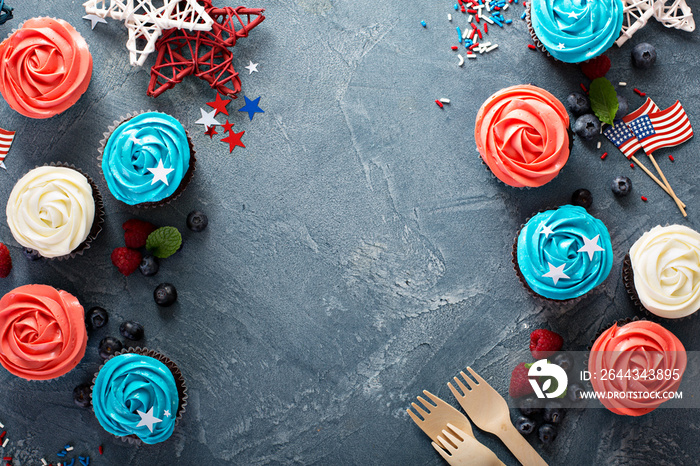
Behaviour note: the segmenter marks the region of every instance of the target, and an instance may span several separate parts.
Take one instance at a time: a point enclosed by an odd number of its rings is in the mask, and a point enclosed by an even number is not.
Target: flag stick
[[[668,194],[671,195],[667,187],[650,171],[634,156],[631,156],[630,159],[638,166],[658,185]],[[681,212],[685,216],[687,216],[684,209],[685,205],[679,200],[680,204],[677,204]]]
[[[664,174],[658,165],[655,159],[652,154],[647,154],[648,157],[661,177],[665,185],[668,189],[668,193],[674,200],[678,206],[684,216],[687,216],[683,208],[684,206],[680,200],[676,195],[669,183]]]

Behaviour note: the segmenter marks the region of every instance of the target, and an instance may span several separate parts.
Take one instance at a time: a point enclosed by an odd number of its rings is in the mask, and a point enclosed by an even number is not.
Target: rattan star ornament
[[[237,39],[247,37],[250,31],[262,22],[266,18],[262,15],[264,9],[247,8],[242,6],[218,8],[212,6],[211,0],[199,0],[206,12],[214,21],[211,31],[188,31],[181,29],[172,29],[164,32],[156,44],[157,55],[156,63],[151,69],[151,78],[146,95],[156,97],[183,80],[185,76],[193,75],[208,82],[212,88],[222,95],[235,98],[241,90],[241,80],[233,65],[233,55],[230,48],[235,46]]]
[[[678,29],[689,32],[694,31],[695,25],[691,9],[687,4],[685,0],[623,0],[624,6],[623,14],[624,15],[621,35],[615,43],[620,47],[640,29],[645,26],[649,19],[653,17],[663,24],[665,27]]]
[[[159,6],[153,6],[153,0],[88,0],[83,5],[87,14],[91,14],[104,18],[108,17],[124,22],[128,30],[128,37],[126,46],[129,51],[131,64],[141,66],[151,52],[155,52],[155,45],[162,32],[174,28],[201,31],[211,30],[214,21],[205,11],[204,7],[196,0],[155,0]],[[144,46],[139,45],[145,41]]]

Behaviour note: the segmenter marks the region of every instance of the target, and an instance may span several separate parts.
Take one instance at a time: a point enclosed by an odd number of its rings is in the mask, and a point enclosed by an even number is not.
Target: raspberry
[[[112,263],[116,266],[123,275],[127,276],[134,272],[139,266],[142,260],[142,254],[136,250],[124,247],[121,247],[116,249],[112,252],[111,257]]]
[[[132,219],[125,222],[122,226],[125,232],[124,235],[125,244],[128,248],[137,249],[145,246],[148,235],[158,227],[148,222],[136,219]]]
[[[604,77],[609,70],[611,66],[611,62],[609,58],[605,55],[601,55],[589,61],[580,64],[580,67],[583,73],[591,80],[593,80],[600,77]]]
[[[0,277],[4,278],[8,276],[12,268],[12,262],[10,254],[7,246],[0,242]]]
[[[528,380],[528,369],[526,368],[524,363],[519,363],[514,369],[511,375],[509,389],[509,393],[512,398],[519,398],[534,392],[532,387]]]
[[[534,358],[539,360],[540,359],[548,358],[561,349],[563,345],[563,338],[554,332],[544,329],[539,329],[532,332],[530,338],[530,350]]]

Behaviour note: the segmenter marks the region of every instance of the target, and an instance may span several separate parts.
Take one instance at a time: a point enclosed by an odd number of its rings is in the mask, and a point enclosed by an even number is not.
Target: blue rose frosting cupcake
[[[622,0],[530,0],[528,7],[528,26],[533,39],[538,47],[556,59],[568,63],[579,63],[593,58],[605,52],[618,38],[622,27],[624,6]]]
[[[553,210],[549,210],[536,214],[521,228],[514,246],[514,265],[523,284],[536,294],[544,298],[561,301],[577,298],[585,294],[603,282],[607,277],[612,267],[613,255],[611,240],[607,229],[603,222],[589,215],[584,208],[577,206],[565,205]]]
[[[191,143],[183,126],[175,119],[167,114],[156,112],[146,112],[124,120],[110,133],[105,133],[106,140],[103,144],[101,165],[104,176],[110,191],[118,200],[130,205],[144,207],[161,205],[171,201],[181,193],[189,182],[193,174],[195,158]]]
[[[171,435],[177,422],[184,411],[187,396],[183,378],[177,366],[170,360],[155,352],[139,348],[131,348],[107,360],[94,377],[92,389],[92,403],[94,412],[100,425],[108,432],[125,440],[138,441],[148,444],[154,444],[167,440]]]

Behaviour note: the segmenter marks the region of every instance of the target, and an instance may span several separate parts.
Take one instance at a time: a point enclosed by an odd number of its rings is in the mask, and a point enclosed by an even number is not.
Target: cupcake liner
[[[187,130],[185,130],[190,150],[190,156],[189,167],[175,192],[170,196],[162,200],[155,202],[145,202],[133,205],[122,203],[131,207],[143,208],[145,209],[163,206],[170,203],[176,199],[182,194],[193,178],[196,167],[196,153],[191,139]],[[97,158],[102,178],[106,184],[106,179],[102,170],[101,164],[103,156],[104,149],[109,138],[116,128],[125,122],[141,114],[150,112],[161,113],[165,113],[152,110],[140,110],[126,115],[115,121],[109,126],[107,131],[103,133],[103,137],[100,141],[100,146],[98,149],[99,155]]]
[[[60,162],[53,162],[42,165],[44,166],[59,167],[72,169],[78,172],[86,178],[92,189],[92,195],[95,205],[95,214],[90,232],[85,240],[75,249],[68,254],[61,256],[49,258],[41,256],[43,259],[56,260],[61,261],[74,258],[78,255],[82,255],[85,251],[91,247],[91,244],[97,237],[102,230],[102,227],[105,220],[105,215],[103,199],[95,183],[87,173],[71,164]],[[33,168],[38,168],[42,166],[36,166]]]
[[[186,409],[188,397],[187,389],[184,377],[179,368],[173,361],[160,353],[146,348],[136,347],[126,348],[116,353],[105,360],[95,373],[92,379],[90,388],[91,394],[91,406],[92,404],[92,394],[98,374],[100,371],[109,360],[119,355],[130,353],[151,357],[156,359],[168,367],[175,379],[179,399],[177,412],[175,420],[175,428],[179,424]],[[126,436],[113,436],[132,445],[147,445],[137,436],[133,434]]]
[[[688,321],[698,314],[700,310],[686,316],[675,318],[669,318],[657,315],[645,308],[640,299],[639,298],[634,282],[634,274],[629,254],[626,254],[623,261],[622,272],[623,284],[634,306],[647,317],[651,320],[654,321],[662,319],[668,321]]]

